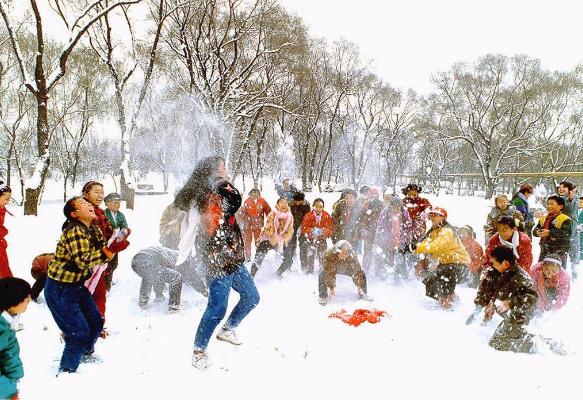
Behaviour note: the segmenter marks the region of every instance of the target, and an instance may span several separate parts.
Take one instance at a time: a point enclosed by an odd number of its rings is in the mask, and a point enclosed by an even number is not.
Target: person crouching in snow
[[[82,359],[89,360],[94,350],[94,346],[103,328],[104,319],[84,282],[91,277],[94,267],[106,263],[117,253],[127,248],[130,243],[125,239],[107,245],[100,228],[92,223],[95,218],[94,207],[82,197],[73,197],[65,203],[63,212],[67,220],[64,225],[62,234],[56,248],[55,255],[48,268],[48,274],[44,290],[46,303],[57,325],[63,334],[65,345],[59,367],[59,372],[75,373]]]
[[[31,286],[21,278],[6,277],[0,279],[0,399],[18,399],[17,390],[17,383],[24,375],[23,366],[20,357],[20,348],[16,335],[15,328],[18,324],[19,315],[25,311],[31,299]]]
[[[323,265],[323,255],[327,247],[327,239],[332,235],[334,223],[332,218],[324,209],[324,201],[320,198],[316,198],[313,203],[314,209],[305,216],[301,224],[301,232],[308,246],[306,273],[312,274],[314,270],[314,264],[315,258],[317,258],[321,269]]]
[[[557,310],[564,306],[569,297],[570,287],[570,278],[566,270],[561,267],[561,259],[559,255],[553,254],[549,254],[540,262],[536,264],[531,268],[530,272],[533,282],[535,291],[537,291],[539,300],[537,304],[539,310],[544,311]]]
[[[454,229],[447,221],[447,211],[442,208],[434,208],[429,211],[429,217],[432,223],[432,227],[421,242],[412,244],[412,249],[418,254],[423,254],[438,262],[436,269],[428,273],[423,280],[427,296],[440,301],[441,305],[446,309],[450,309],[455,298],[455,289],[457,284],[465,281],[468,276],[468,267],[471,263],[471,259]]]
[[[526,331],[526,327],[533,316],[538,296],[531,279],[525,271],[517,265],[513,249],[505,246],[499,246],[491,251],[490,256],[491,267],[486,270],[474,301],[476,308],[465,323],[470,324],[485,308],[484,319],[489,320],[495,311],[504,319],[498,326],[488,344],[498,351],[510,351],[524,353],[535,353],[536,347],[533,340],[535,336]]]
[[[34,258],[32,262],[31,273],[32,277],[36,280],[31,289],[31,297],[33,301],[38,302],[38,299],[46,283],[48,266],[50,262],[54,257],[54,253],[42,253]]]
[[[517,260],[518,265],[524,269],[529,274],[533,259],[532,252],[532,246],[531,241],[526,233],[518,231],[518,227],[514,218],[507,216],[499,218],[497,225],[497,233],[492,236],[487,247],[484,259],[484,268],[491,267],[490,254],[493,249],[501,245],[503,245],[512,249]]]
[[[139,295],[139,306],[144,307],[148,304],[152,289],[154,290],[156,303],[164,302],[165,298],[163,294],[166,284],[169,284],[169,292],[168,309],[170,313],[180,310],[180,305],[182,286],[183,282],[189,283],[196,290],[204,295],[208,295],[204,279],[201,272],[196,270],[195,259],[190,257],[183,263],[179,266],[176,266],[179,252],[177,250],[156,246],[152,246],[139,251],[132,259],[132,268],[142,279]]]
[[[204,159],[198,163],[189,179],[176,197],[175,204],[181,209],[188,212],[188,227],[183,232],[179,247],[179,257],[176,264],[181,264],[194,250],[205,266],[209,279],[209,289],[208,302],[197,329],[193,347],[192,364],[195,368],[206,369],[210,364],[206,349],[214,331],[226,313],[231,288],[239,293],[239,301],[215,338],[238,346],[243,343],[237,338],[235,330],[246,316],[256,307],[260,300],[258,291],[253,280],[244,264],[245,259],[244,246],[241,232],[235,216],[242,202],[240,193],[227,179],[228,174],[225,161],[222,157],[212,156]]]
[[[471,261],[469,268],[469,285],[472,287],[477,288],[479,284],[484,260],[484,251],[481,245],[476,240],[476,235],[471,226],[467,225],[461,227],[458,231],[460,239],[470,257]]]
[[[366,276],[358,260],[357,255],[348,241],[344,240],[339,240],[331,248],[324,252],[323,259],[323,269],[322,267],[318,278],[319,296],[319,303],[326,306],[329,296],[335,296],[336,279],[336,275],[340,274],[351,277],[357,288],[359,299],[368,299],[367,290],[367,283]]]
[[[289,208],[288,202],[285,198],[281,198],[277,201],[275,209],[270,212],[267,218],[259,239],[259,244],[257,248],[254,261],[251,267],[251,275],[255,276],[269,250],[273,249],[283,256],[283,260],[276,273],[280,276],[291,267],[293,260],[293,252],[296,247],[289,245],[293,236],[294,224],[293,216]]]

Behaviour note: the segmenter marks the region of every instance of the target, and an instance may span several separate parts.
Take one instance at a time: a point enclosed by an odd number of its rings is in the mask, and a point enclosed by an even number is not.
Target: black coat
[[[502,273],[491,267],[484,272],[484,277],[481,282],[479,287],[477,296],[474,302],[478,305],[484,307],[496,300],[509,301],[510,307],[504,317],[509,323],[522,325],[528,323],[532,317],[535,310],[535,306],[538,300],[538,295],[529,276],[523,269],[516,265]]]
[[[308,202],[304,200],[302,204],[298,205],[295,205],[293,199],[289,204],[290,210],[293,216],[294,224],[294,233],[296,233],[300,226],[302,222],[305,215],[311,211],[311,207]]]

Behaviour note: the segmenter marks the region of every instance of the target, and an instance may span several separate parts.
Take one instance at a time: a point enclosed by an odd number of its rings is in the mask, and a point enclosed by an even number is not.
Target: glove
[[[106,249],[112,253],[116,253],[120,252],[124,250],[128,247],[130,243],[126,240],[128,239],[124,239],[120,241],[115,241],[106,247]]]
[[[471,315],[467,318],[466,323],[466,325],[469,325],[473,323],[477,316],[478,317],[483,309],[484,308],[478,305],[477,304],[474,310]]]

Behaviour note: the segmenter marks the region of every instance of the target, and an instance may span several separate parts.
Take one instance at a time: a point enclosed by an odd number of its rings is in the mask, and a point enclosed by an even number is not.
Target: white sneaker
[[[192,365],[196,368],[200,370],[204,370],[208,368],[210,365],[210,361],[206,352],[206,351],[195,350],[193,353],[192,360]]]
[[[219,332],[216,337],[218,340],[223,341],[230,343],[234,345],[241,345],[242,343],[237,337],[235,332],[234,331],[234,330],[223,327]]]

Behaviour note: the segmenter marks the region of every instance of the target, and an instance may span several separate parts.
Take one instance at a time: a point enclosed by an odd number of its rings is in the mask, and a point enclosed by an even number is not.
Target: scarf
[[[275,216],[274,221],[274,233],[277,239],[277,250],[280,255],[283,251],[283,237],[285,233],[288,229],[292,222],[293,218],[291,213],[289,209],[285,212],[281,211],[276,208],[274,211]],[[286,220],[283,228],[280,234],[279,227],[279,222],[280,218]]]
[[[519,242],[519,235],[518,231],[514,231],[513,235],[512,236],[511,241],[507,241],[502,238],[499,234],[499,238],[501,245],[511,248],[517,260],[521,258],[520,257],[517,248],[518,250]]]

